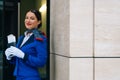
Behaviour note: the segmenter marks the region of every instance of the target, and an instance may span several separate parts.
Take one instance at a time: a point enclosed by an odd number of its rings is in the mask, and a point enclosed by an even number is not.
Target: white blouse
[[[20,47],[24,46],[22,45],[25,44],[25,43],[30,37],[33,33],[29,33],[25,32],[25,36],[20,46]]]

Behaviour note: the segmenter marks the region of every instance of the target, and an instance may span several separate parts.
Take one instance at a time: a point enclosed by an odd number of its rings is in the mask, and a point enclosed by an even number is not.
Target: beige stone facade
[[[51,52],[50,57],[51,60],[50,65],[50,72],[51,72],[50,76],[51,80],[120,80],[120,28],[120,0],[50,0],[50,54]]]

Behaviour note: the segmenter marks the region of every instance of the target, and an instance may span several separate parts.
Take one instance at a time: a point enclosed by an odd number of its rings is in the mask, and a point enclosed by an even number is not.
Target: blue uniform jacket
[[[27,77],[25,78],[30,77],[28,78],[33,77],[39,77],[38,67],[42,67],[46,64],[47,56],[47,40],[45,36],[43,35],[41,35],[42,41],[41,39],[37,39],[33,36],[35,35],[32,35],[25,44],[21,47],[19,47],[21,44],[23,40],[24,36],[21,36],[18,40],[17,46],[15,47],[17,47],[25,53],[25,55],[24,59],[21,59],[17,57],[13,57],[11,61],[12,63],[16,63],[15,64],[14,76],[19,77]]]

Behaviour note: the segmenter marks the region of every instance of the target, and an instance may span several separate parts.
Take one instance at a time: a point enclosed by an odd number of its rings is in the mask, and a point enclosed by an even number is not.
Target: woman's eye
[[[34,18],[32,17],[29,19],[34,20]]]

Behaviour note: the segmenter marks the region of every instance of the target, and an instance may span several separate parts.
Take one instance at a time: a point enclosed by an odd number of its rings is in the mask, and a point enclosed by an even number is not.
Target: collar
[[[30,36],[34,33],[30,32],[32,33],[28,33],[28,31],[25,31],[24,34],[26,36]]]

